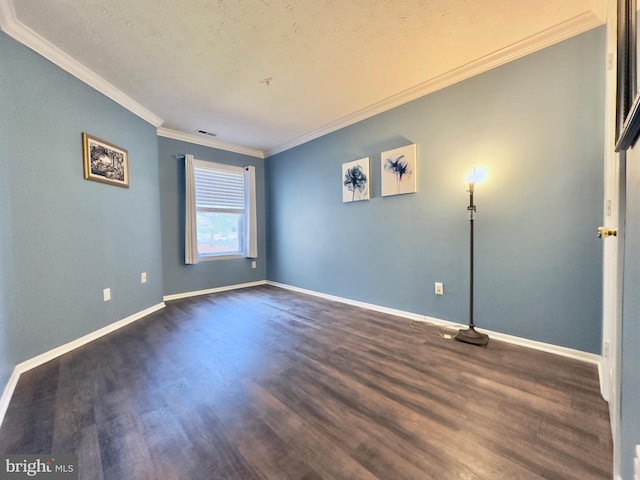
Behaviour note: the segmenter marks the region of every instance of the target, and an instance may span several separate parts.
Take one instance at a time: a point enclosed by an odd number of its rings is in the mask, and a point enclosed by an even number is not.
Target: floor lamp
[[[470,286],[469,309],[469,323],[468,328],[459,330],[454,339],[463,342],[482,346],[487,344],[489,339],[488,335],[476,331],[474,323],[474,253],[474,220],[476,209],[474,202],[474,188],[475,184],[481,182],[485,176],[483,171],[474,169],[467,177],[469,200],[469,205],[467,209],[469,213],[470,229]]]

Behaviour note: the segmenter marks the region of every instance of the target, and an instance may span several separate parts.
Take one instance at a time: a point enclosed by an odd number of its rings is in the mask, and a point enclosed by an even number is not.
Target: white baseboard
[[[1,426],[12,396],[19,379],[20,374],[15,367],[5,387],[2,395],[0,398],[0,426]]]
[[[273,286],[296,292],[310,295],[342,303],[351,305],[386,314],[399,316],[408,319],[418,321],[425,321],[425,316],[423,315],[368,303],[354,300],[347,298],[324,293],[293,286],[272,281],[267,281],[267,284]]]
[[[209,294],[232,290],[257,286],[267,284],[267,280],[263,280],[259,281],[225,286],[202,290],[181,293],[168,295],[164,296],[163,299],[165,302],[168,301],[186,298],[196,296]]]
[[[367,309],[416,321],[422,321],[453,328],[464,328],[466,325],[410,312],[359,301],[271,281],[264,280],[255,282],[233,285],[164,296],[163,302],[95,331],[75,340],[16,365],[0,399],[0,427],[21,374],[116,330],[126,325],[149,315],[165,307],[164,301],[168,301],[195,296],[268,284],[277,287]],[[488,334],[494,339],[517,345],[595,364],[600,368],[601,356],[590,353],[482,329],[477,329]]]
[[[165,307],[164,302],[158,304],[101,328],[81,337],[16,365],[0,399],[0,426],[1,426],[12,396],[21,374],[58,357],[88,343],[149,315]]]
[[[349,299],[289,285],[271,281],[266,284],[297,292],[307,294],[351,305],[416,321],[422,321],[452,328],[465,328],[468,326],[449,321],[414,313],[381,306],[373,304]],[[492,338],[500,341],[562,356],[594,364],[600,369],[601,356],[578,350],[514,336],[479,328],[477,330],[487,334]]]
[[[63,345],[62,345],[16,365],[8,381],[0,398],[0,426],[1,426],[12,396],[21,374],[75,349],[107,334],[121,328],[126,325],[149,315],[165,307],[165,301],[173,300],[195,296],[261,285],[266,285],[266,280],[240,284],[178,294],[164,296],[163,302],[132,315]]]
[[[600,355],[599,359],[600,359],[597,365],[598,370],[598,374],[600,389],[600,393],[603,399],[609,403],[609,392],[605,392],[605,385],[603,375],[604,375],[603,366],[603,359]]]

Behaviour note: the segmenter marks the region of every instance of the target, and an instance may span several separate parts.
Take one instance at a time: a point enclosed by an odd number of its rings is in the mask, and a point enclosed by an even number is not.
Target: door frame
[[[636,91],[635,38],[636,0],[607,0],[606,46],[605,115],[603,226],[617,230],[617,235],[603,239],[602,252],[602,335],[601,358],[599,369],[601,394],[608,403],[613,444],[613,473],[615,478],[619,478],[621,458],[621,416],[620,409],[621,387],[621,348],[624,241],[624,222],[626,206],[626,146],[637,127],[625,121],[636,117],[631,112],[637,104]]]

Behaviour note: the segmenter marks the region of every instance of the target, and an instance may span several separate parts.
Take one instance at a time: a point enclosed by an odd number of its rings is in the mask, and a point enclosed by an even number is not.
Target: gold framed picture
[[[82,133],[84,169],[84,178],[86,179],[127,188],[129,187],[128,158],[128,151],[86,133]]]

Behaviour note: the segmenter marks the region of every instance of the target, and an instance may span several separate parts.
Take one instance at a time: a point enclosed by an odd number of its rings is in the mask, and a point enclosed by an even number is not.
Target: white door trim
[[[624,215],[625,191],[624,184],[625,172],[623,168],[624,160],[621,155],[615,152],[616,136],[617,46],[617,0],[608,0],[607,8],[605,106],[604,173],[603,226],[619,231],[617,236],[603,239],[602,308],[602,343],[600,376],[601,394],[608,403],[614,450],[614,474],[620,471],[619,459],[620,417],[620,352],[622,267],[620,260],[623,253],[623,226],[619,220]]]

